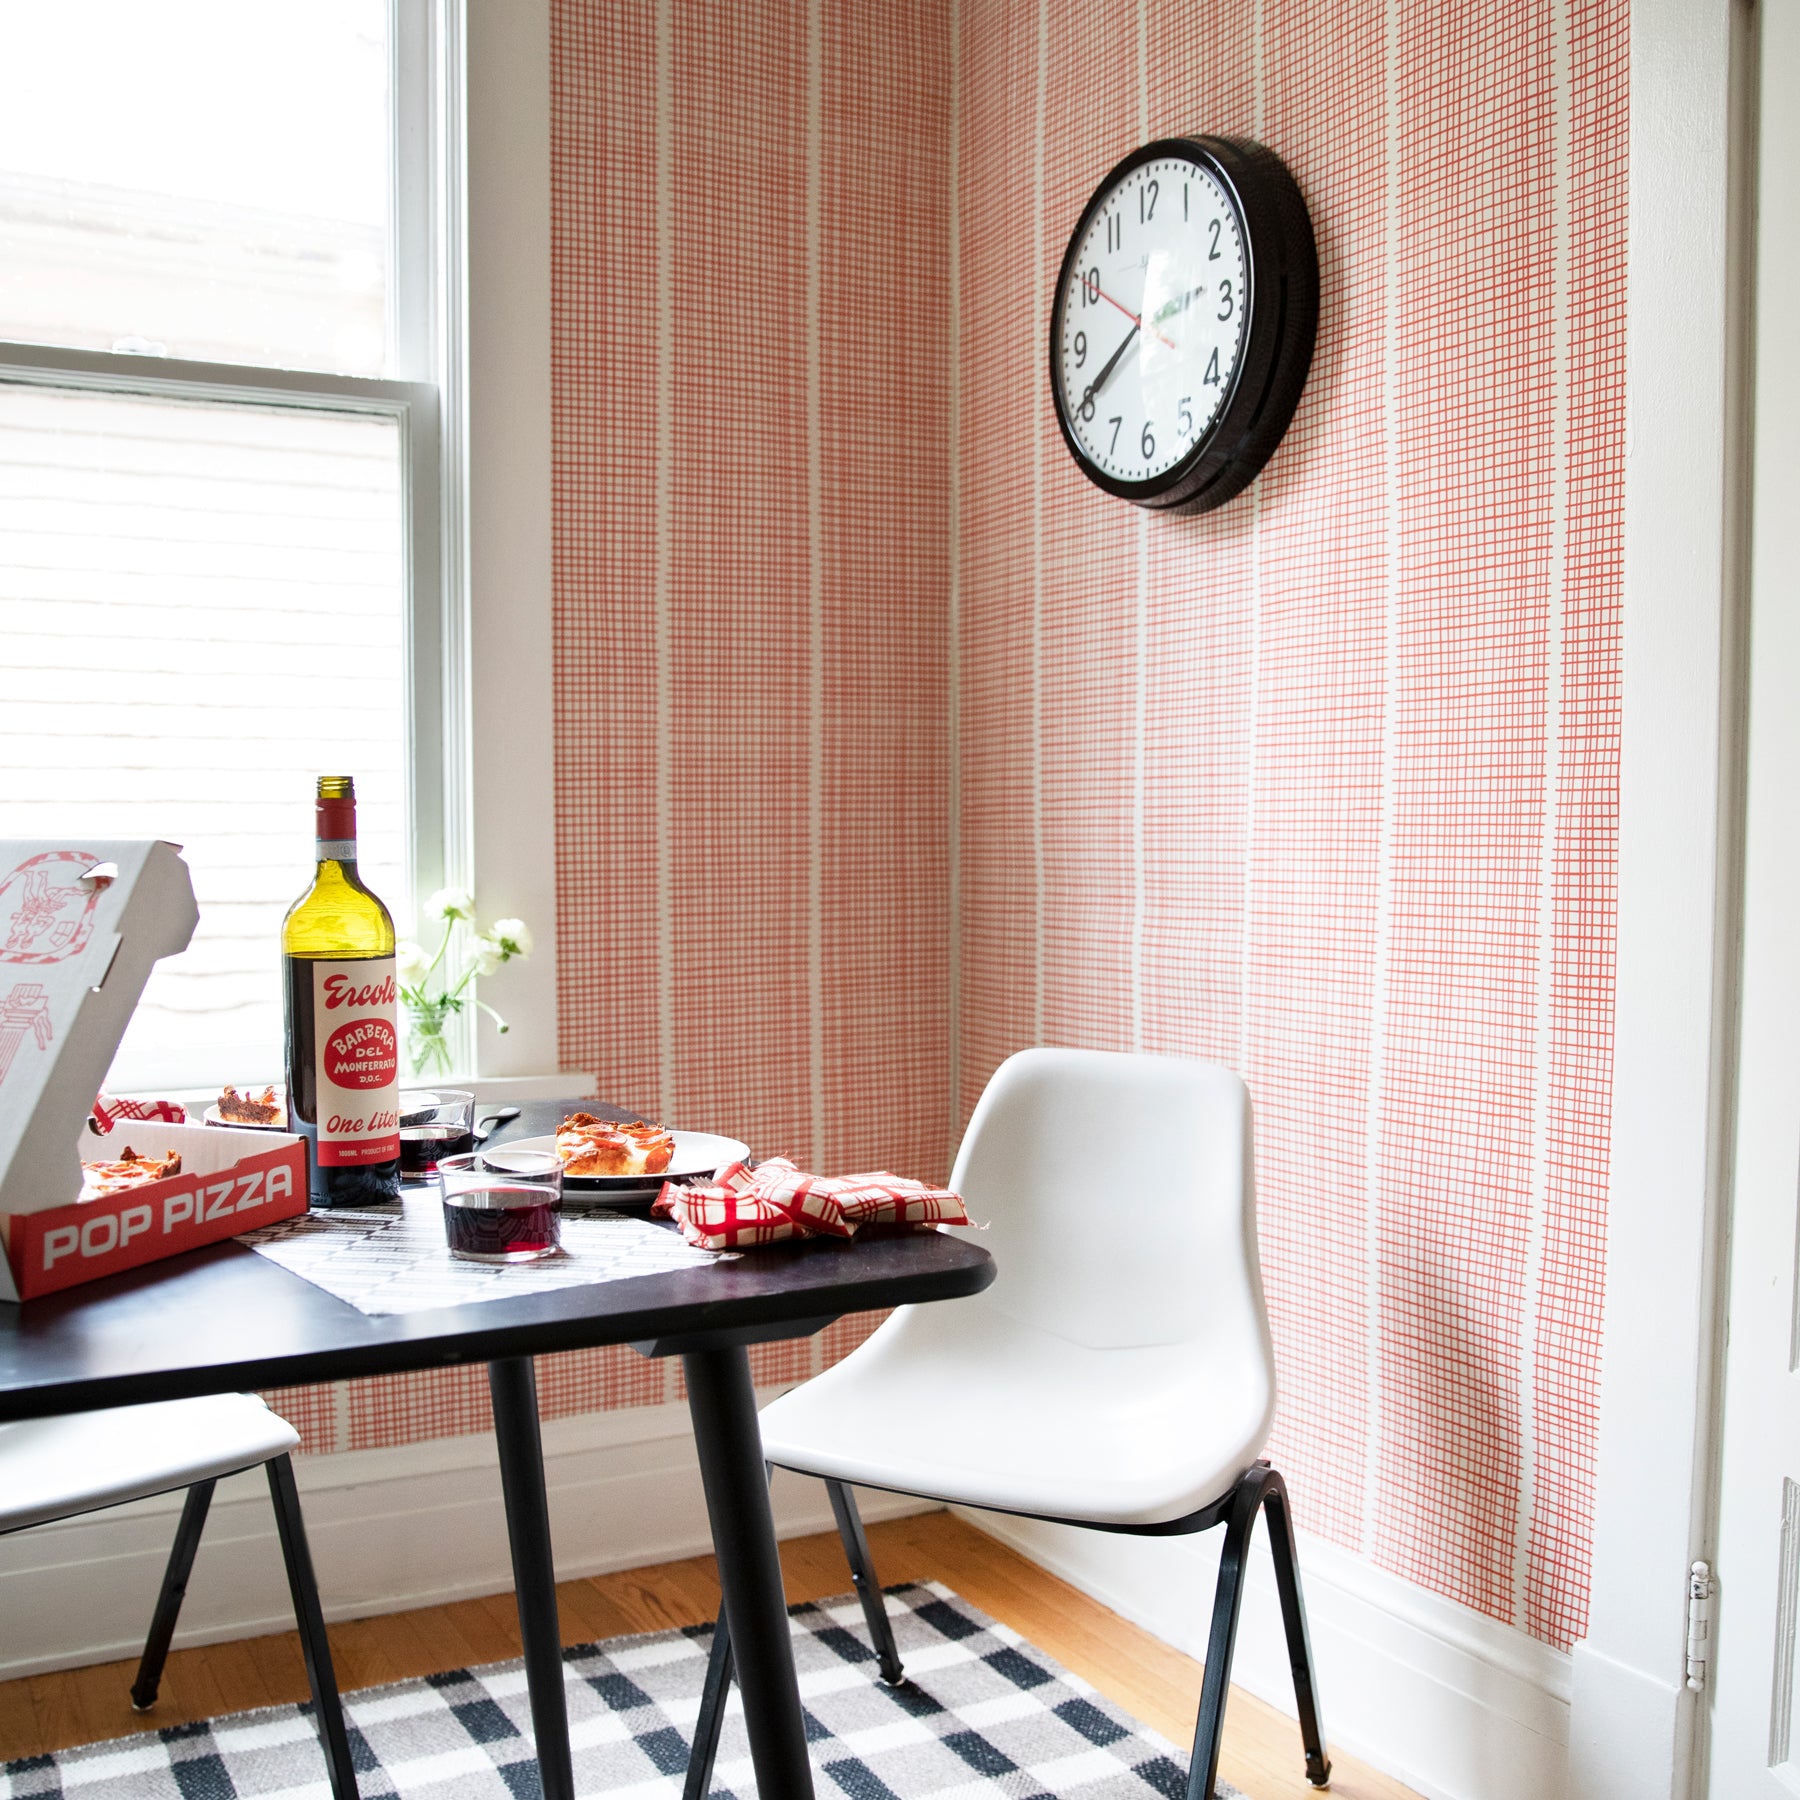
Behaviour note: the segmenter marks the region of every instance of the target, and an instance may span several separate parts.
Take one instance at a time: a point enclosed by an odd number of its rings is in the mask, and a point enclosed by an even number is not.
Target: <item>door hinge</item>
[[[1696,1561],[1691,1566],[1688,1576],[1688,1591],[1686,1625],[1686,1688],[1698,1693],[1704,1689],[1707,1677],[1712,1619],[1712,1604],[1716,1586],[1710,1564],[1704,1561]]]

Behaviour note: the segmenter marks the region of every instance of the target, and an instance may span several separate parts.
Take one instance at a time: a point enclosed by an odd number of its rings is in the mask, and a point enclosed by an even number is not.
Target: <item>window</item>
[[[278,922],[310,876],[311,782],[322,771],[357,775],[365,873],[406,930],[415,888],[444,880],[444,625],[440,419],[432,257],[432,33],[426,0],[308,0],[307,5],[243,6],[240,0],[87,0],[79,8],[0,3],[0,460],[0,837],[160,836],[184,845],[201,909],[194,945],[154,974],[109,1079],[120,1088],[274,1079],[281,1059]]]

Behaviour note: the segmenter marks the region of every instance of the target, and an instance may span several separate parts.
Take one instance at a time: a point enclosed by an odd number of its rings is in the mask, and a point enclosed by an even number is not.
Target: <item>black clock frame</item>
[[[1161,139],[1145,144],[1118,163],[1098,186],[1072,232],[1057,278],[1050,330],[1051,387],[1059,429],[1079,468],[1103,491],[1147,508],[1194,513],[1219,507],[1243,491],[1265,466],[1293,417],[1310,368],[1318,321],[1318,265],[1311,219],[1298,185],[1276,152],[1249,140],[1208,136]],[[1238,219],[1245,248],[1247,297],[1243,347],[1227,396],[1212,424],[1181,461],[1159,474],[1136,482],[1119,479],[1094,465],[1071,428],[1059,354],[1065,310],[1078,251],[1101,204],[1124,178],[1142,164],[1170,157],[1191,161],[1217,179]]]

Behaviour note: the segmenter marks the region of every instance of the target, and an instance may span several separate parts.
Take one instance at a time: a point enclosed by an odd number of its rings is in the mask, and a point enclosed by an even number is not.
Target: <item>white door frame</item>
[[[1588,1800],[1685,1800],[1703,1793],[1699,1709],[1685,1687],[1685,1570],[1710,1550],[1718,1319],[1741,837],[1738,796],[1743,525],[1743,233],[1738,227],[1753,36],[1748,0],[1632,0],[1631,25],[1627,429],[1617,1004],[1605,1326],[1590,1632],[1573,1653],[1570,1792]]]

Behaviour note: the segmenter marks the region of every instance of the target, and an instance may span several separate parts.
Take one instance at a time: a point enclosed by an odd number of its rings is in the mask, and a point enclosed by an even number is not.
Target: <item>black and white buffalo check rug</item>
[[[896,1690],[878,1683],[859,1605],[852,1596],[789,1609],[799,1681],[819,1800],[1177,1800],[1186,1792],[1186,1756],[1009,1630],[935,1582],[888,1589],[888,1605],[907,1678]],[[515,1661],[357,1691],[345,1699],[361,1795],[419,1800],[527,1800],[540,1795],[523,1668]],[[310,1709],[287,1705],[4,1763],[0,1796],[66,1796],[81,1800],[330,1800]],[[710,1626],[617,1639],[564,1651],[577,1792],[586,1800],[671,1800],[680,1795],[710,1640]],[[735,1691],[714,1771],[713,1800],[750,1800],[756,1791]]]

